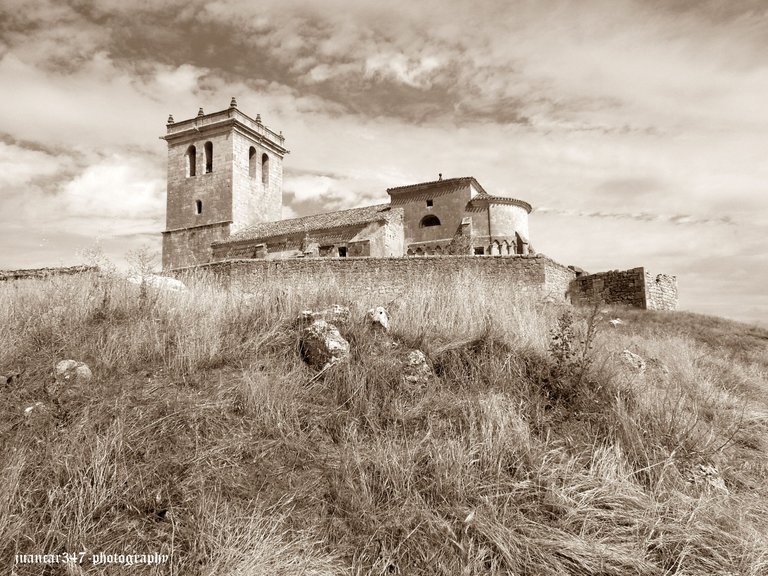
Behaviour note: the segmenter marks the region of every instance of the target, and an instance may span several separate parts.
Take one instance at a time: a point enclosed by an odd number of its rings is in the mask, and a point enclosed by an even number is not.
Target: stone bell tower
[[[259,114],[253,119],[238,110],[236,101],[233,97],[228,109],[206,115],[201,107],[195,118],[177,122],[169,115],[166,135],[162,137],[168,144],[166,229],[163,233],[163,269],[171,269],[209,262],[211,258],[211,243],[227,239],[232,234],[255,223],[280,220],[282,205],[282,160],[288,151],[284,146],[284,137],[263,125]]]

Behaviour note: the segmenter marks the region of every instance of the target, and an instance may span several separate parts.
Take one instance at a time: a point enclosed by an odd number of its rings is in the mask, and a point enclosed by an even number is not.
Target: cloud
[[[6,190],[23,186],[33,181],[52,176],[62,170],[63,164],[61,159],[42,151],[30,149],[0,141],[0,187]]]
[[[164,206],[165,180],[162,174],[154,168],[154,162],[149,162],[142,158],[113,155],[96,164],[91,165],[73,179],[62,186],[60,196],[66,216],[75,218],[104,219],[115,223],[119,230],[121,221],[144,220],[154,222],[163,211]]]
[[[676,225],[736,225],[729,216],[723,216],[708,218],[696,217],[689,214],[669,214],[645,212],[628,213],[626,212],[614,212],[594,211],[588,212],[569,209],[559,209],[542,206],[534,209],[534,212],[538,214],[553,214],[572,217],[585,218],[614,219],[627,219],[642,222],[664,222]]]

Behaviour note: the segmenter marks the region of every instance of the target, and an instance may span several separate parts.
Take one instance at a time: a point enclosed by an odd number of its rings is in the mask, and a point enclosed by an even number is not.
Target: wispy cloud
[[[541,214],[554,214],[564,216],[583,218],[614,219],[625,219],[634,220],[640,222],[664,222],[676,225],[733,225],[734,223],[731,217],[727,216],[711,217],[712,218],[694,216],[689,214],[668,214],[645,212],[636,212],[632,213],[626,212],[582,211],[567,209],[559,209],[544,206],[535,208],[534,212]]]

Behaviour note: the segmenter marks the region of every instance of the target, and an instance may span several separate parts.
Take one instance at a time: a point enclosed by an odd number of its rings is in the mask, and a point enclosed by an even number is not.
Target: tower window
[[[196,175],[196,148],[194,145],[190,145],[187,150],[185,154],[185,161],[186,177],[191,177]]]
[[[262,180],[263,185],[268,185],[269,181],[269,157],[265,152],[262,156],[261,160]]]
[[[440,226],[441,223],[438,217],[434,215],[428,215],[421,219],[420,227],[427,227]]]
[[[209,141],[204,144],[205,158],[205,173],[211,173],[213,166],[213,144]]]
[[[250,146],[249,151],[249,157],[248,172],[250,178],[255,178],[257,169],[257,155],[255,147]]]
[[[427,199],[426,202],[426,206],[429,207],[433,207],[433,200],[431,199]]]
[[[196,214],[200,215],[202,212],[202,201],[200,200],[196,200],[195,205]]]

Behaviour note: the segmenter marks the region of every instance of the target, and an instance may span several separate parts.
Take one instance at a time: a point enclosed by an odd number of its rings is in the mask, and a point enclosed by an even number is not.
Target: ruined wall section
[[[678,294],[677,277],[664,274],[659,274],[655,275],[645,270],[645,282],[646,308],[656,310],[673,310],[677,309],[678,301]]]
[[[576,305],[592,305],[597,302],[646,309],[673,310],[677,308],[677,282],[675,277],[661,274],[655,276],[648,272],[642,267],[622,271],[617,270],[581,276],[573,280],[570,285],[569,292],[571,302]]]
[[[574,275],[571,271],[544,256],[519,256],[479,257],[469,256],[436,256],[417,258],[350,258],[279,260],[234,260],[212,263],[192,269],[176,270],[178,276],[206,269],[245,291],[258,291],[260,285],[277,282],[289,289],[299,290],[303,287],[322,285],[365,301],[389,302],[414,290],[448,288],[465,293],[468,298],[479,297],[497,300],[500,305],[508,305],[517,299],[554,301],[565,302],[569,284]]]

